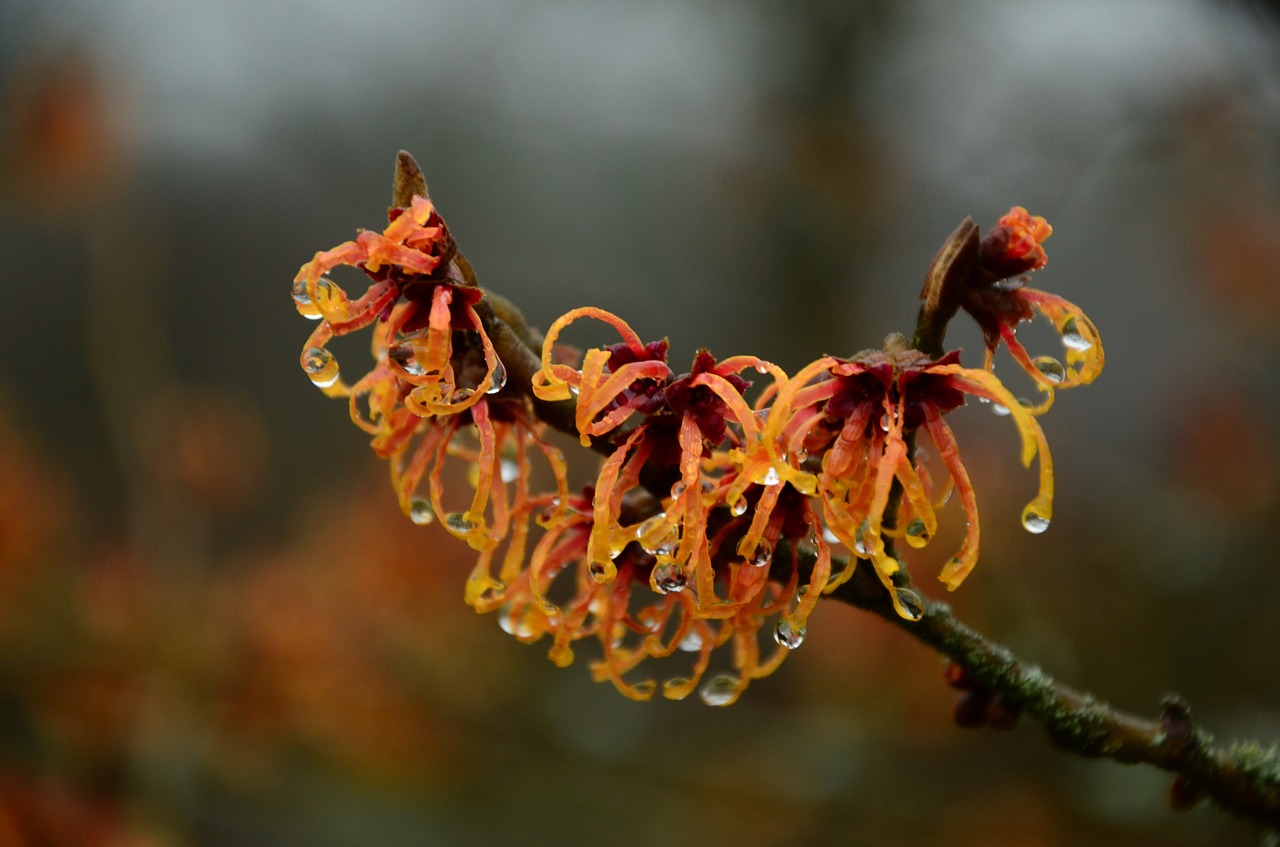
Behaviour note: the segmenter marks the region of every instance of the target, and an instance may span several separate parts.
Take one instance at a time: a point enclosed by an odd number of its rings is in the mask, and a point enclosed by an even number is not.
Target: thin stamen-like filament
[[[966,469],[961,461],[957,443],[953,432],[936,409],[926,406],[924,428],[933,442],[959,493],[966,520],[966,534],[960,549],[943,569],[940,579],[951,590],[957,588],[976,564],[979,550],[980,528],[976,496]]]
[[[567,312],[555,321],[547,331],[543,344],[540,370],[533,375],[532,390],[539,399],[554,401],[568,399],[573,395],[570,388],[579,386],[579,371],[571,366],[553,362],[552,357],[556,341],[565,328],[580,318],[592,318],[608,324],[616,329],[624,342],[637,356],[643,357],[647,355],[647,349],[639,337],[624,320],[604,310],[594,307],[583,307]]]

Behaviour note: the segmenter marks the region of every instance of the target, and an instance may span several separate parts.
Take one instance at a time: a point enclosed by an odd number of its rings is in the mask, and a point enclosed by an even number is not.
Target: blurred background
[[[1171,0],[835,2],[412,0],[172,3],[155,0],[5,0],[0,15],[0,511],[0,845],[877,844],[999,845],[1258,844],[1257,831],[1208,808],[1170,813],[1165,774],[1060,755],[1033,724],[1008,733],[956,729],[939,659],[893,628],[841,605],[820,607],[803,648],[729,710],[689,702],[637,704],[590,680],[584,662],[560,671],[461,602],[470,553],[438,529],[405,521],[363,434],[299,372],[297,354],[310,329],[287,297],[292,276],[313,253],[383,224],[395,151],[405,147],[423,164],[436,202],[485,284],[519,302],[536,326],[587,303],[616,311],[647,338],[669,334],[677,367],[699,348],[767,356],[791,371],[822,353],[851,354],[913,324],[922,274],[942,241],[967,214],[986,227],[1016,203],[1055,225],[1037,284],[1081,305],[1102,331],[1109,365],[1092,388],[1062,394],[1045,421],[1060,491],[1051,532],[1029,537],[1017,523],[1035,476],[1019,467],[1013,426],[978,406],[951,417],[981,499],[984,560],[952,602],[963,618],[1051,672],[1126,709],[1155,715],[1161,695],[1177,690],[1219,737],[1280,738],[1278,511],[1280,379],[1280,34],[1266,4]],[[949,535],[910,561],[926,592],[963,519],[944,510]],[[979,335],[958,321],[949,340],[979,362]],[[1052,352],[1050,334],[1028,330],[1032,352]]]

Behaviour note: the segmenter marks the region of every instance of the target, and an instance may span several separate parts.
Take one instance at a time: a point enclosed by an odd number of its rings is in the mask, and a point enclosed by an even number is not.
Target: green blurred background
[[[1044,422],[1058,468],[1054,528],[1033,538],[1017,522],[1035,479],[1017,465],[1013,427],[979,407],[952,416],[983,508],[983,562],[952,601],[963,618],[1070,682],[1147,715],[1175,689],[1221,737],[1280,738],[1280,571],[1277,561],[1280,262],[1280,38],[1264,6],[1172,0],[835,2],[412,0],[174,3],[163,0],[5,0],[0,15],[0,591],[0,845],[896,845],[1257,844],[1255,830],[1207,808],[1170,813],[1165,774],[1060,755],[1032,724],[1004,734],[955,729],[939,659],[891,627],[834,603],[817,610],[803,648],[729,710],[690,702],[637,704],[590,680],[583,662],[561,671],[461,603],[469,552],[439,531],[405,521],[363,436],[298,370],[297,354],[311,326],[293,311],[288,284],[311,254],[383,223],[395,151],[408,148],[426,170],[433,197],[485,284],[517,301],[541,327],[572,306],[599,305],[627,318],[643,337],[670,336],[677,366],[699,348],[767,356],[791,371],[822,353],[850,354],[912,324],[922,273],[945,236],[968,214],[985,226],[1019,203],[1057,228],[1037,283],[1083,306],[1104,335],[1109,366],[1093,387],[1063,394]],[[926,591],[962,519],[946,510],[947,536],[911,561]],[[957,324],[950,340],[977,363],[978,334]]]

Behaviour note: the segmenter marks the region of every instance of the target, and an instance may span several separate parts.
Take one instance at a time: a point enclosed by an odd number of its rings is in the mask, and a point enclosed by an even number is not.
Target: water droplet
[[[1006,416],[1010,414],[1010,409],[1001,404],[992,402],[991,407],[992,412],[999,416]]]
[[[298,306],[309,306],[313,305],[307,290],[307,285],[305,279],[300,279],[293,282],[291,293],[293,299]]]
[[[809,456],[808,452],[805,448],[801,447],[793,454],[797,464],[802,464],[807,460]]]
[[[504,632],[517,638],[532,638],[537,632],[531,622],[528,608],[517,612],[512,604],[508,603],[499,610],[498,617],[499,626]]]
[[[433,522],[434,516],[431,504],[427,498],[419,496],[414,496],[409,501],[409,506],[408,515],[411,521],[418,525],[427,525]]]
[[[664,692],[664,696],[670,699],[680,699],[687,695],[687,691],[682,694],[675,693],[689,686],[690,680],[686,678],[678,677],[674,677],[665,681],[663,685]]]
[[[686,486],[683,481],[678,481],[673,484],[670,490],[670,496],[674,499],[678,499],[686,491]]]
[[[730,510],[731,514],[736,517],[742,516],[747,510],[747,503],[745,498],[740,498],[732,504],[731,503]]]
[[[779,645],[790,649],[798,648],[803,642],[807,631],[805,627],[795,629],[786,620],[779,620],[774,629],[774,638]]]
[[[768,470],[759,481],[761,485],[768,486],[773,486],[777,485],[782,481],[776,467],[770,466]]]
[[[737,677],[729,674],[721,674],[712,678],[702,685],[699,693],[705,704],[712,706],[727,706],[737,700],[740,681]]]
[[[607,563],[596,561],[591,561],[588,566],[588,572],[594,581],[603,584],[611,582],[616,575],[616,568],[611,562]]]
[[[337,361],[328,350],[318,347],[312,347],[305,352],[303,363],[304,370],[315,385],[322,388],[332,385],[337,381],[339,374],[339,367]]]
[[[761,363],[756,364],[755,368],[759,373],[763,374],[767,374],[769,369],[766,363],[761,362]]]
[[[673,563],[656,565],[653,575],[653,584],[662,594],[667,594],[680,592],[686,587],[688,579],[684,569]]]
[[[1023,515],[1022,520],[1023,525],[1026,530],[1034,534],[1039,534],[1045,532],[1049,527],[1050,523],[1050,519],[1028,509]]]
[[[891,419],[887,413],[881,416],[879,424],[881,429],[886,432],[890,431],[891,425]]]
[[[678,646],[681,651],[688,652],[697,652],[701,650],[703,643],[703,639],[696,629],[691,628],[681,641]]]
[[[451,403],[459,403],[465,401],[474,395],[475,391],[471,388],[458,388],[452,394],[450,400]]]
[[[870,530],[869,522],[864,520],[859,526],[856,531],[854,548],[856,553],[863,556],[869,556],[869,548],[865,542],[864,537]]]
[[[918,539],[924,540],[928,538],[928,534],[926,526],[924,522],[920,517],[915,517],[908,525],[906,529],[907,536]]]
[[[500,477],[503,483],[511,483],[517,480],[520,475],[519,467],[516,462],[505,458],[500,460]]]
[[[508,377],[507,371],[501,359],[495,359],[495,365],[492,376],[492,384],[487,391],[488,394],[494,394],[500,391],[505,387]]]
[[[475,523],[469,519],[462,513],[454,512],[446,515],[444,519],[444,524],[452,531],[459,534],[466,534],[472,532],[475,528]]]
[[[575,397],[579,395],[580,391],[578,386],[570,384],[568,387],[571,394]]]
[[[1038,371],[1050,382],[1056,384],[1064,381],[1067,375],[1066,369],[1063,364],[1053,357],[1047,356],[1041,356],[1032,361]]]
[[[924,617],[925,609],[924,601],[915,591],[905,588],[900,588],[895,590],[899,614],[908,620],[919,621]]]
[[[1060,329],[1062,343],[1066,348],[1078,351],[1088,351],[1093,345],[1080,331],[1075,317],[1071,317],[1066,320]]]
[[[769,565],[773,554],[773,549],[767,542],[761,541],[752,555],[749,560],[749,564],[755,567],[765,567]]]
[[[422,376],[425,372],[425,368],[417,360],[415,354],[415,345],[411,342],[406,341],[390,346],[387,351],[388,359],[406,373],[411,376]]]
[[[828,527],[824,526],[822,532],[822,536],[825,541],[830,544],[835,544],[840,542],[838,536],[833,532]]]
[[[700,484],[701,491],[705,494],[710,493],[714,490],[715,486],[711,481],[707,480],[703,480]]]

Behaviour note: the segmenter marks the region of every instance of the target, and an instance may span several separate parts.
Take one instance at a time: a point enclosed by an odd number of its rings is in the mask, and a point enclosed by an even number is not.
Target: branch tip
[[[420,167],[412,156],[406,151],[402,150],[397,153],[393,183],[393,191],[392,204],[393,208],[408,208],[414,195],[426,198],[428,194],[425,177]]]

